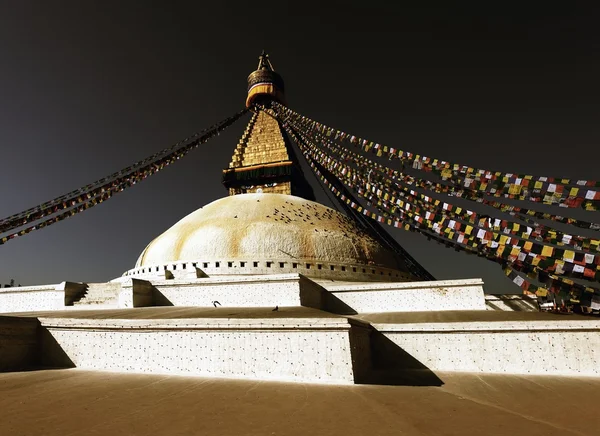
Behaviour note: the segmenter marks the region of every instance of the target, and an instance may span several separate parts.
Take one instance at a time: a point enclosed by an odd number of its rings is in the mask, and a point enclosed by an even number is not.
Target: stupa
[[[265,273],[272,271],[279,273],[301,273],[308,277],[358,279],[362,278],[410,280],[411,276],[398,268],[395,256],[362,230],[350,219],[338,212],[314,202],[286,194],[260,194],[238,194],[218,200],[188,215],[154,240],[144,249],[132,271],[126,272],[127,277],[156,272],[161,274],[172,265],[191,263],[212,275],[222,273],[229,275]]]
[[[565,319],[536,311],[535,300],[524,297],[485,297],[480,279],[446,280],[423,280],[429,274],[408,255],[372,227],[314,201],[314,197],[289,140],[278,121],[265,110],[273,100],[285,104],[284,82],[264,52],[255,71],[249,75],[246,104],[254,112],[222,177],[229,195],[192,212],[149,243],[132,268],[108,283],[64,283],[31,287],[0,289],[0,312],[11,314],[0,318],[5,332],[0,368],[9,369],[38,365],[72,367],[100,370],[330,383],[382,382],[381,373],[426,375],[427,383],[439,383],[435,371],[532,374],[600,375],[600,322],[580,317]]]
[[[255,110],[235,150],[228,168],[223,171],[223,183],[229,193],[229,197],[218,200],[188,215],[150,243],[141,254],[133,270],[125,272],[126,276],[137,277],[164,276],[164,270],[170,276],[186,276],[176,265],[190,263],[210,275],[239,275],[277,273],[299,273],[311,278],[380,281],[413,281],[419,279],[411,274],[403,258],[384,246],[377,240],[377,236],[348,216],[315,202],[314,192],[306,180],[290,142],[278,120],[263,110]],[[283,78],[275,72],[267,54],[263,52],[259,58],[257,69],[249,75],[246,105],[251,108],[256,103],[269,106],[272,101],[285,102]]]

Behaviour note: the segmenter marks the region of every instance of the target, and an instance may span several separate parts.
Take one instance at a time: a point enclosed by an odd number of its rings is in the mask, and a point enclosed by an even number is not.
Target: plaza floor
[[[586,378],[438,373],[444,384],[440,387],[355,385],[346,386],[302,384],[152,375],[123,374],[66,369],[0,373],[0,435],[74,435],[346,435],[545,435],[597,435],[600,431],[600,414],[595,410],[600,398],[600,378]]]

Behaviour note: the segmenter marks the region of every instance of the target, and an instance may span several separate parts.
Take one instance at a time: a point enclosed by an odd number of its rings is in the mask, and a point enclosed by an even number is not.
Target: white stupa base
[[[125,278],[116,282],[87,284],[66,282],[56,285],[22,288],[10,288],[0,290],[0,313],[9,313],[30,311],[63,310],[68,307],[75,309],[101,309],[159,306],[180,306],[211,307],[215,304],[225,307],[248,307],[303,306],[344,314],[382,312],[442,311],[455,310],[486,310],[482,279],[472,279],[414,282],[342,282],[331,280],[316,281],[297,273],[286,274],[217,276],[201,278],[148,280]]]
[[[600,320],[583,316],[524,312],[487,312],[451,312],[435,314],[429,313],[414,313],[415,317],[399,314],[392,319],[378,320],[377,314],[371,319],[372,327],[431,371],[445,371],[487,373],[577,376],[600,376]]]
[[[13,370],[37,365],[123,372],[190,375],[320,383],[375,383],[420,373],[435,381],[437,372],[472,372],[486,374],[520,374],[600,377],[600,320],[590,317],[527,312],[481,311],[409,312],[369,314],[344,317],[309,308],[281,307],[276,312],[269,308],[221,308],[150,307],[129,309],[36,312],[19,316],[0,316],[0,369]]]
[[[294,317],[294,309],[280,308],[281,312],[292,310],[290,317],[270,317],[271,309],[262,310],[265,314],[245,313],[243,309],[237,309],[235,317],[227,317],[228,309],[219,309],[219,317],[161,319],[159,314],[157,319],[99,319],[91,317],[77,318],[40,318],[41,328],[45,330],[43,349],[45,366],[73,366],[83,369],[122,372],[187,375],[319,383],[349,384],[360,380],[370,369],[369,324],[341,317],[329,317],[316,310],[314,315],[303,313]],[[164,312],[182,310],[162,308]]]

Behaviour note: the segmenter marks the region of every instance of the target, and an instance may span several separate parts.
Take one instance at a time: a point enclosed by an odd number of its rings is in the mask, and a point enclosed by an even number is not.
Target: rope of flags
[[[534,284],[520,276],[516,271],[524,272],[533,277],[543,281],[548,281],[552,284],[548,288],[553,292],[569,293],[572,302],[578,302],[582,300],[590,300],[590,295],[600,295],[600,289],[582,285],[571,280],[557,275],[541,271],[540,267],[527,263],[528,258],[523,259],[519,256],[509,259],[504,259],[493,255],[490,251],[489,243],[483,246],[479,244],[473,244],[473,246],[459,244],[455,241],[449,241],[439,235],[429,233],[421,228],[421,223],[408,220],[404,222],[400,219],[392,219],[388,216],[379,215],[367,209],[346,197],[322,175],[318,168],[319,164],[312,156],[298,139],[294,131],[284,124],[284,128],[296,141],[312,168],[326,186],[338,197],[345,201],[350,207],[379,222],[422,233],[429,239],[433,239],[449,247],[454,247],[457,251],[462,250],[470,254],[475,254],[502,264],[503,268],[514,282],[522,287],[525,292],[535,291],[540,296],[545,295],[547,289]],[[509,260],[512,265],[509,267]]]
[[[397,219],[393,220],[389,218],[364,209],[359,205],[346,199],[342,195],[342,199],[353,208],[361,212],[365,215],[381,223],[385,223],[397,227],[402,227],[406,230],[418,231],[423,234],[429,239],[433,239],[437,242],[445,245],[449,247],[453,247],[458,251],[464,251],[469,254],[473,254],[507,265],[507,263],[502,261],[488,252],[485,247],[479,247],[463,246],[454,241],[448,241],[441,237],[429,233],[418,227],[418,223],[412,223]],[[582,298],[582,295],[587,295],[589,301],[589,295],[596,293],[600,296],[600,290],[592,287],[580,285],[568,279],[552,275],[546,274],[553,279],[553,283],[559,283],[550,289],[555,292],[568,290],[571,296],[571,301],[577,301]],[[536,278],[538,273],[537,268],[517,261],[512,271],[518,270],[533,273]],[[537,286],[528,281],[521,279],[515,279],[515,283],[521,286],[525,290],[534,291]],[[321,176],[321,179],[339,198],[340,192]],[[315,168],[313,160],[312,168],[319,174],[321,174]]]
[[[166,150],[173,150],[165,155],[162,151],[151,156],[160,156],[159,158],[151,161],[147,158],[139,162],[148,162],[142,166],[138,165],[136,169],[127,173],[127,168],[133,168],[136,164],[113,174],[125,174],[99,186],[96,182],[73,192],[82,192],[78,195],[59,201],[63,196],[28,210],[36,210],[30,213],[23,212],[12,216],[26,214],[24,220],[21,218],[3,219],[4,226],[0,227],[0,233],[20,227],[27,223],[34,222],[46,216],[53,215],[62,210],[66,211],[21,230],[4,236],[0,238],[0,246],[13,239],[48,226],[63,220],[103,202],[110,198],[115,194],[124,190],[140,182],[150,176],[160,171],[186,155],[192,150],[227,128],[245,114],[249,109],[244,109],[236,114],[191,137],[194,139],[181,141],[182,146],[174,146]],[[99,180],[109,180],[109,176]]]
[[[382,190],[383,200],[389,200],[393,204],[397,201],[389,189],[400,189],[403,193],[403,198],[412,203],[423,201],[432,205],[437,209],[442,208],[452,215],[456,214],[463,220],[472,224],[479,223],[479,227],[484,227],[523,238],[535,240],[578,249],[584,248],[600,251],[600,240],[567,234],[535,222],[531,223],[532,227],[498,218],[491,219],[488,215],[484,215],[446,203],[400,185],[396,181],[403,174],[396,171],[391,175],[392,179],[382,179],[387,188],[378,188]],[[373,178],[378,177],[381,182],[381,177],[389,176],[390,172],[382,165],[367,159],[360,159],[361,156],[355,153],[322,138],[318,138],[320,142],[313,142],[323,146],[345,162],[352,161],[357,167],[366,166],[370,169],[369,178],[374,174]],[[431,212],[432,208],[425,205],[421,205]],[[398,207],[405,207],[401,199]],[[415,211],[417,214],[422,213],[417,206]],[[409,202],[406,207],[411,207]]]
[[[115,187],[120,183],[148,170],[148,168],[177,153],[194,143],[211,132],[218,132],[228,126],[244,114],[246,109],[233,116],[211,126],[185,139],[146,158],[103,178],[56,198],[0,220],[0,234],[19,227],[73,206],[91,197],[90,193],[97,192],[99,188],[106,190],[111,186]]]
[[[326,186],[339,198],[352,208],[356,210],[363,215],[368,217],[380,223],[384,223],[397,228],[402,228],[406,230],[415,231],[424,234],[428,239],[432,239],[447,246],[458,246],[458,244],[452,242],[446,241],[434,233],[429,232],[425,229],[421,228],[419,223],[410,220],[398,219],[393,219],[378,214],[353,201],[345,195],[339,190],[323,175],[319,169],[320,164],[308,153],[304,155],[315,173]],[[478,251],[475,247],[465,246],[462,249],[470,254],[476,254],[480,256],[484,255],[484,251]],[[289,135],[294,137],[304,154],[307,149],[303,149],[293,131],[284,126]]]
[[[596,281],[598,278],[597,271],[593,274],[593,268],[583,268],[583,260],[585,259],[585,254],[588,254],[588,260],[589,258],[589,253],[577,253],[573,255],[572,253],[567,251],[563,253],[566,260],[555,260],[555,265],[552,267],[562,274],[568,273],[569,274],[575,273],[581,278],[581,273],[589,274],[583,277],[591,277],[595,276]],[[571,280],[556,276],[555,277],[554,281],[559,281],[572,289],[583,290],[594,293],[594,289],[589,287],[582,286],[575,283]],[[530,257],[525,257],[523,253],[518,253],[516,260],[523,256],[521,259],[525,261],[530,260]],[[389,195],[386,187],[385,196]],[[547,258],[541,257],[540,260],[547,260]],[[576,257],[584,256],[580,260]],[[511,249],[513,255],[517,254]],[[381,206],[381,201],[377,203]],[[536,263],[535,256],[533,262]],[[550,266],[546,262],[546,267]],[[368,198],[372,200],[372,196]],[[539,269],[538,267],[534,267],[535,269]],[[566,271],[564,268],[566,265]]]
[[[395,211],[400,213],[400,218],[396,217],[392,219],[389,214],[379,215],[346,198],[330,183],[326,181],[316,167],[320,163],[337,177],[347,186],[357,190],[357,185],[348,182],[348,179],[356,180],[356,169],[354,175],[349,168],[335,167],[323,159],[326,155],[322,152],[318,158],[305,147],[300,148],[321,180],[339,197],[352,207],[367,216],[377,221],[398,227],[421,232],[430,239],[434,239],[441,243],[472,254],[476,254],[502,264],[506,268],[510,263],[511,271],[520,270],[537,279],[543,274],[546,278],[550,277],[553,283],[559,284],[554,288],[563,290],[568,289],[571,293],[571,301],[577,301],[584,293],[589,296],[595,293],[600,294],[600,289],[578,284],[571,280],[552,273],[552,268],[548,268],[548,262],[557,261],[555,259],[539,256],[534,253],[523,253],[516,247],[512,247],[508,255],[504,250],[499,257],[497,249],[500,245],[488,240],[475,241],[474,235],[461,239],[461,235],[450,234],[448,226],[444,229],[436,223],[431,223],[427,230],[433,230],[437,234],[432,234],[426,231],[421,227],[424,220],[419,220],[417,216],[408,216],[401,210]],[[529,289],[536,289],[537,285],[521,278],[515,279],[520,283],[525,283],[522,287]],[[293,130],[284,125],[289,134],[294,137],[300,146],[301,143]],[[596,265],[595,282],[600,278],[597,274],[600,266]],[[563,274],[567,272],[555,267],[555,272]],[[558,265],[567,265],[571,263],[558,260]],[[582,265],[574,264],[575,270]],[[594,257],[594,262],[598,263],[598,258]],[[377,204],[382,205],[381,200]],[[593,271],[589,267],[587,271]],[[491,251],[496,248],[495,253]],[[540,262],[545,260],[546,264]],[[540,287],[542,293],[544,288]],[[345,174],[341,173],[345,170]]]
[[[451,163],[438,159],[422,156],[390,147],[337,130],[299,114],[275,101],[272,106],[280,118],[294,121],[310,131],[315,131],[339,141],[349,143],[356,147],[360,147],[366,152],[371,152],[380,157],[384,156],[390,159],[398,159],[405,163],[412,164],[413,168],[438,174],[443,180],[448,180],[456,185],[471,189],[495,197],[502,197],[520,200],[526,200],[551,205],[558,205],[569,208],[583,208],[587,210],[598,210],[600,206],[600,188],[600,181],[575,180],[561,178],[494,172]]]
[[[374,165],[379,167],[381,171],[400,183],[432,191],[439,194],[443,194],[474,201],[478,203],[481,203],[520,219],[536,228],[542,229],[544,226],[532,220],[530,217],[549,220],[566,224],[585,229],[596,230],[600,230],[600,224],[543,212],[519,206],[489,200],[485,198],[483,193],[466,188],[443,184],[424,179],[417,178],[374,162],[366,157],[355,153],[335,143],[318,133],[304,131],[302,127],[292,121],[285,120],[296,129],[303,132],[313,139],[317,138],[317,142],[327,141],[337,147],[339,147],[346,153],[352,153],[357,156],[362,161],[361,164],[370,166]],[[597,246],[600,240],[595,240],[593,245]],[[566,240],[570,240],[570,235],[566,235]],[[583,248],[587,248],[583,244]]]
[[[474,225],[466,225],[448,216],[446,208],[440,215],[429,212],[419,216],[409,207],[407,211],[400,209],[394,211],[401,214],[402,219],[406,214],[413,220],[428,227],[437,233],[444,233],[445,237],[461,244],[467,244],[473,246],[483,245],[496,250],[496,257],[511,260],[524,260],[531,256],[529,260],[534,266],[541,265],[546,272],[557,270],[564,274],[588,280],[595,280],[600,279],[600,257],[589,253],[584,253],[558,249],[554,247],[514,238]],[[310,156],[336,175],[345,185],[356,190],[360,196],[365,197],[365,186],[367,191],[374,190],[359,172],[354,171],[345,165],[321,152],[316,151],[314,155],[309,149]],[[391,212],[389,203],[378,200],[377,206],[387,206],[387,211]],[[376,189],[379,195],[390,188],[381,187]],[[555,252],[562,255],[562,259],[551,258]],[[551,259],[555,261],[548,263],[547,259]]]
[[[600,297],[600,289],[587,287],[583,287],[571,280],[565,279],[555,275],[550,274],[545,278],[545,282],[542,286],[538,285],[523,277],[519,272],[507,265],[503,265],[503,269],[505,274],[513,283],[521,288],[524,294],[533,295],[540,297],[546,297],[550,293],[558,295],[564,299],[569,298],[571,302],[583,303],[588,306],[595,295]]]

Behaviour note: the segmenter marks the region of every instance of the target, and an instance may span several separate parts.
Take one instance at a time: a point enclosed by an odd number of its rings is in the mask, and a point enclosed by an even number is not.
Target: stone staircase
[[[74,306],[92,306],[95,308],[117,307],[120,292],[122,287],[120,283],[107,283],[86,283],[87,288],[79,300],[73,303]]]

